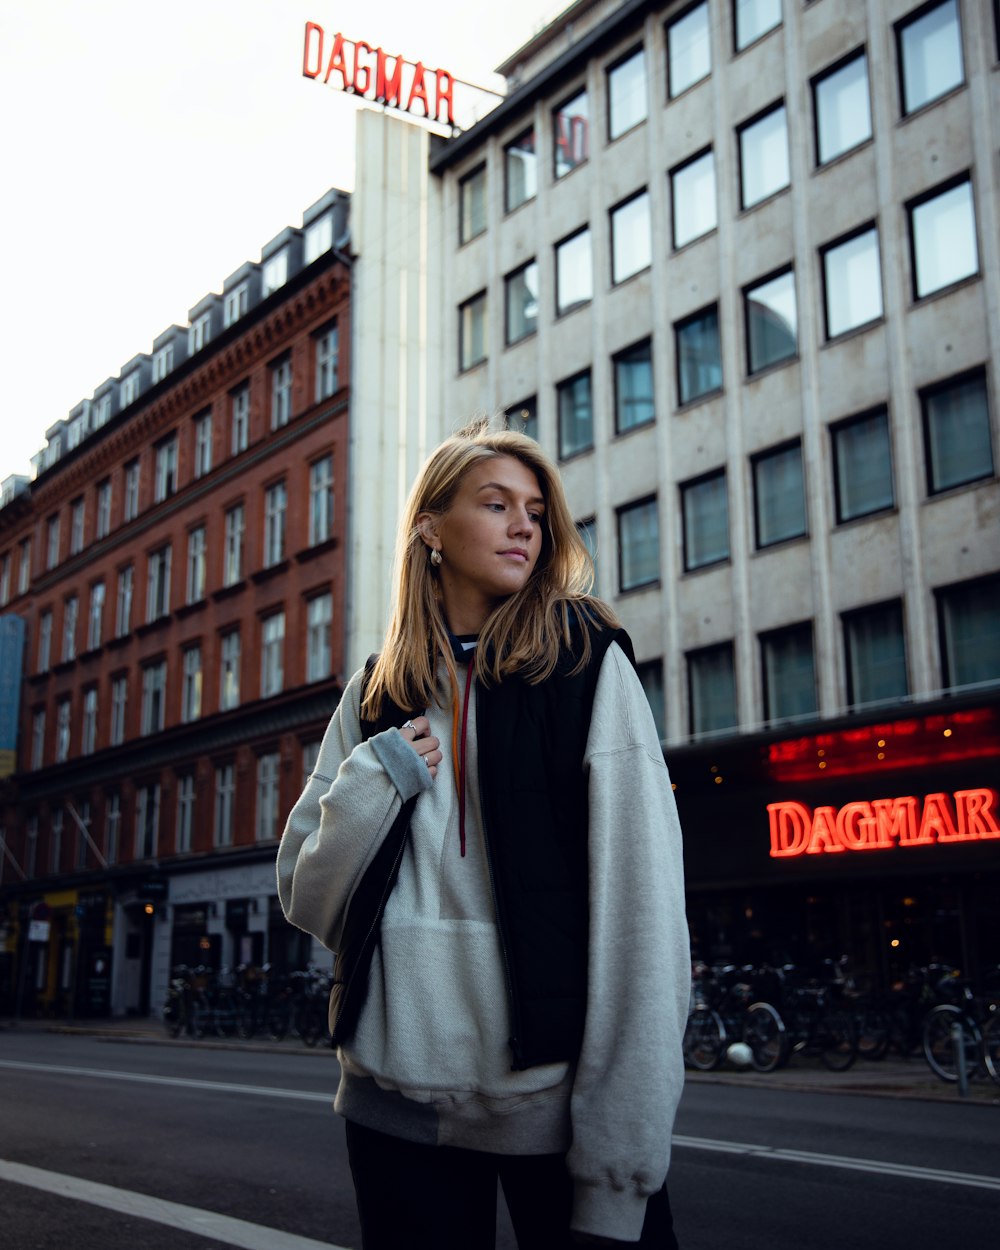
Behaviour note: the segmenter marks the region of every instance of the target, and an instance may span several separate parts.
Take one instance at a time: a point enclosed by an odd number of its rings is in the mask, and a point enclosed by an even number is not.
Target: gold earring
[[[439,567],[442,563],[442,556],[440,551],[436,549],[432,549],[430,553],[430,562],[432,566]]]

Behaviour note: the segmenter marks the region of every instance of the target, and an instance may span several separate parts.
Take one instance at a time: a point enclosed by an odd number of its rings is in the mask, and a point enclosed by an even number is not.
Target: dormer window
[[[156,351],[153,356],[152,367],[152,380],[154,384],[162,380],[173,369],[174,361],[174,345],[170,343]]]
[[[228,328],[247,313],[249,305],[249,282],[243,282],[226,294],[224,304],[224,326]]]
[[[131,373],[121,380],[120,388],[121,402],[121,407],[124,408],[131,404],[139,397],[140,391],[140,375],[138,370]]]
[[[111,415],[111,403],[112,397],[110,393],[106,393],[94,401],[93,410],[93,424],[95,429],[99,428],[106,424],[110,419]]]
[[[309,225],[305,232],[304,249],[304,262],[307,266],[333,247],[333,212],[326,214]]]
[[[266,298],[270,294],[285,284],[288,279],[288,249],[282,249],[267,260],[263,267],[262,296]]]
[[[206,312],[197,318],[191,325],[189,329],[189,355],[201,350],[207,345],[211,336],[211,314]]]

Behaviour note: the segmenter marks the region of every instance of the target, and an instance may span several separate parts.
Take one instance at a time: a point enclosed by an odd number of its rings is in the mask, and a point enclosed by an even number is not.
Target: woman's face
[[[439,518],[425,512],[418,519],[426,543],[441,552],[442,562],[438,569],[446,618],[453,633],[476,633],[499,602],[524,588],[534,570],[541,550],[544,501],[537,475],[517,458],[502,456],[481,462],[465,473],[449,511]]]

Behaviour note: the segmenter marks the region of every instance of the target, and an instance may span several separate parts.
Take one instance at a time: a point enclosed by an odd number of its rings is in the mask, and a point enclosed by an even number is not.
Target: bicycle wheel
[[[959,1081],[958,1054],[964,1053],[966,1074],[970,1079],[979,1068],[982,1057],[982,1036],[977,1024],[956,1006],[952,1004],[940,1004],[932,1009],[926,1016],[923,1027],[923,1051],[928,1065],[943,1080],[950,1082]],[[956,1025],[961,1031],[961,1053],[956,1045],[955,1031]]]
[[[787,1061],[789,1050],[789,1041],[784,1023],[776,1009],[770,1003],[758,1002],[748,1008],[744,1022],[743,1040],[751,1049],[753,1067],[758,1071],[766,1072],[775,1070]]]
[[[695,1070],[709,1071],[718,1067],[722,1060],[725,1048],[725,1029],[721,1018],[717,1012],[705,1007],[698,1007],[689,1015],[683,1041],[683,1053],[685,1064]]]
[[[845,1071],[853,1065],[858,1055],[858,1037],[856,1027],[849,1013],[845,1010],[838,1008],[824,1010],[821,1014],[816,1028],[821,1048],[820,1057],[825,1066],[832,1071]]]
[[[983,1044],[983,1055],[987,1071],[994,1081],[1000,1083],[1000,1009],[993,1012],[982,1030]]]
[[[862,1059],[870,1061],[881,1061],[888,1054],[891,1038],[891,1021],[890,1014],[885,1008],[869,1007],[859,1013],[857,1024],[858,1048],[858,1056]]]

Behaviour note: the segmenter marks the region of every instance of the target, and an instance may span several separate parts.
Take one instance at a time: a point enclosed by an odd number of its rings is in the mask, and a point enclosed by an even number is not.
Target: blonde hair
[[[406,503],[399,530],[394,571],[395,593],[384,645],[372,671],[361,711],[374,720],[386,697],[410,713],[428,706],[436,697],[437,656],[444,656],[453,684],[457,679],[437,579],[416,519],[423,513],[443,515],[450,510],[464,476],[476,465],[496,457],[513,457],[536,475],[545,504],[540,555],[530,578],[520,591],[499,603],[483,625],[475,655],[476,677],[488,685],[516,673],[533,684],[547,679],[555,670],[563,646],[570,646],[573,618],[595,626],[617,628],[619,623],[610,607],[590,594],[594,578],[594,564],[573,520],[558,471],[533,438],[506,428],[492,429],[486,418],[474,421],[443,442],[424,463]],[[590,634],[583,628],[574,672],[586,665],[590,655]]]

